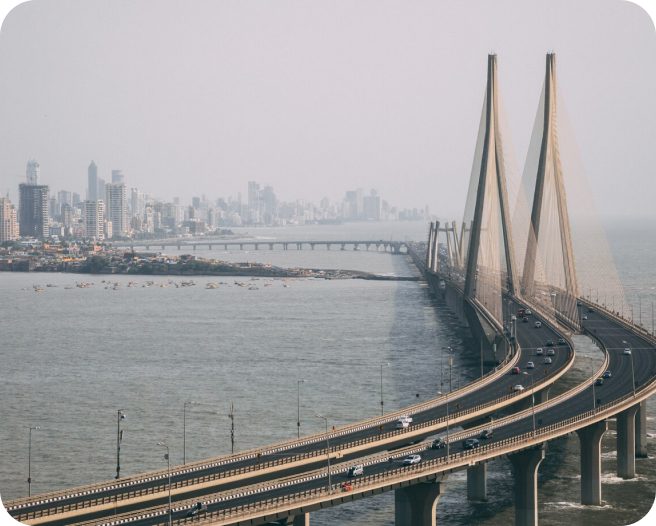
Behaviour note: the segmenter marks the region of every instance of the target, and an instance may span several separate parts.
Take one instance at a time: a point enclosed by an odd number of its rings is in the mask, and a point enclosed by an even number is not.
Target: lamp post
[[[449,366],[449,390],[446,396],[446,426],[447,448],[447,460],[450,453],[449,430],[449,395],[451,391],[451,372],[453,357],[449,356],[448,364]]]
[[[29,426],[28,450],[28,476],[27,480],[28,486],[28,496],[31,496],[31,453],[32,435],[32,431],[40,429],[40,426]]]
[[[234,410],[234,402],[231,401],[230,411],[228,415],[228,416],[231,421],[231,428],[230,432],[231,440],[231,454],[234,454],[235,434],[235,430],[234,419],[235,415]]]
[[[172,515],[171,492],[171,483],[170,460],[170,456],[169,447],[166,443],[162,442],[158,442],[157,445],[166,448],[165,458],[167,461],[168,486],[168,511],[169,519],[168,524],[171,526],[172,522]]]
[[[331,493],[332,489],[331,479],[330,460],[330,447],[329,443],[328,424],[328,419],[327,417],[317,413],[314,414],[325,421],[326,437],[326,443],[327,463],[328,485],[328,492]]]
[[[117,435],[116,456],[117,460],[116,469],[116,474],[115,478],[118,479],[120,478],[120,445],[122,441],[122,432],[120,428],[121,421],[126,419],[126,415],[123,409],[119,409],[117,412]]]
[[[440,374],[440,390],[444,392],[444,373],[443,375],[444,367],[443,369],[444,363],[444,350],[448,350],[450,355],[452,351],[452,347],[448,346],[449,347],[442,347],[441,357]]]
[[[596,412],[596,391],[595,386],[596,382],[596,378],[594,378],[594,365],[591,358],[590,364],[591,368],[591,376],[593,379],[592,385],[593,403],[593,414],[597,413]]]
[[[300,438],[300,429],[301,425],[300,418],[300,385],[306,381],[303,379],[297,379],[297,438]]]
[[[190,400],[183,403],[183,465],[186,464],[186,414],[187,406],[194,405],[196,402]]]
[[[382,362],[380,365],[380,398],[381,412],[381,416],[385,415],[384,414],[384,410],[383,389],[383,367],[385,366],[389,367],[390,363],[388,362]]]

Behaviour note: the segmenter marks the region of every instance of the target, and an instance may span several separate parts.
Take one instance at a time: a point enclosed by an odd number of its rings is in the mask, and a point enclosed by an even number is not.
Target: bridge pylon
[[[534,137],[529,152],[539,144],[539,154],[535,173],[526,173],[525,178],[535,178],[533,197],[523,270],[522,283],[522,292],[525,297],[541,302],[546,302],[549,308],[578,324],[576,313],[576,299],[579,294],[562,165],[559,151],[557,102],[556,59],[554,52],[546,55],[546,68],[544,85],[534,131]]]
[[[465,271],[464,298],[470,301],[477,299],[501,324],[503,319],[502,296],[504,289],[513,294],[518,294],[511,220],[506,178],[506,166],[500,117],[501,112],[497,79],[497,56],[492,54],[488,56],[487,83],[484,105],[480,123],[461,237],[455,244],[466,248],[466,252],[459,251],[458,259],[462,261]]]

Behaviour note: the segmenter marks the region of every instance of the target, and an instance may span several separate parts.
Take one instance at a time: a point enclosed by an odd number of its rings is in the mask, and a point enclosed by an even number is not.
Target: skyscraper
[[[125,184],[121,183],[115,184],[110,183],[106,185],[106,219],[112,223],[112,227],[113,237],[123,237],[127,235],[129,227],[127,208],[127,193]]]
[[[119,184],[124,183],[124,176],[121,170],[114,169],[111,173],[112,175],[112,184]]]
[[[88,168],[88,181],[87,200],[92,201],[96,201],[99,197],[98,192],[98,188],[97,165],[92,160]]]
[[[45,185],[41,185],[19,184],[19,232],[21,236],[32,237],[43,239],[49,235],[49,206],[48,199],[49,187]]]
[[[11,241],[17,239],[19,235],[19,232],[17,218],[17,213],[15,207],[8,198],[0,198],[0,242]]]
[[[84,212],[86,235],[87,238],[99,241],[104,240],[104,202],[101,200],[87,200],[84,204]]]
[[[30,160],[27,164],[26,173],[27,185],[38,185],[38,181],[40,172],[40,167],[39,163],[35,160]]]

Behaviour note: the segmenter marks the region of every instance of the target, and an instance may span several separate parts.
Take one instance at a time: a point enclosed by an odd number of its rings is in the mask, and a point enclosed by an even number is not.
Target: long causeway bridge
[[[274,240],[246,239],[238,240],[210,239],[198,240],[200,239],[187,240],[176,238],[176,239],[122,242],[112,243],[116,247],[129,247],[133,250],[137,247],[143,247],[148,251],[152,247],[161,249],[172,248],[179,250],[195,250],[199,248],[232,250],[255,250],[266,249],[273,250],[277,249],[286,250],[294,249],[298,250],[309,249],[313,250],[317,247],[322,247],[328,250],[336,249],[343,250],[372,250],[390,252],[396,255],[407,251],[407,243],[403,241],[381,240]]]
[[[550,441],[575,432],[580,442],[580,500],[583,505],[601,505],[601,440],[612,418],[617,424],[617,475],[626,479],[635,477],[635,458],[646,455],[646,401],[656,390],[656,340],[653,335],[579,293],[557,138],[555,55],[548,54],[540,116],[539,153],[521,267],[510,221],[498,111],[497,62],[494,54],[488,57],[487,90],[463,225],[430,223],[427,242],[404,244],[431,289],[467,324],[482,347],[489,371],[471,383],[426,402],[340,428],[231,455],[85,486],[7,502],[8,513],[25,523],[46,525],[132,525],[199,524],[232,525],[282,524],[309,525],[311,512],[394,490],[396,526],[436,525],[436,507],[452,472],[467,472],[467,499],[485,501],[487,493],[487,461],[503,456],[510,459],[514,481],[515,525],[538,525],[538,471]],[[571,336],[583,333],[597,342],[602,363],[582,382],[552,398],[550,389],[578,360]],[[349,467],[362,464],[362,475],[349,478]],[[603,383],[597,380],[612,370],[612,378]],[[477,446],[466,440],[482,437]]]

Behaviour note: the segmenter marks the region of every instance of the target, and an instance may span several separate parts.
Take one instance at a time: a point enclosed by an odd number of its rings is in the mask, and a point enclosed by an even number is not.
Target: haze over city
[[[476,2],[465,5],[425,2],[402,5],[392,1],[343,4],[286,2],[197,2],[183,7],[171,1],[104,2],[88,1],[30,2],[20,5],[5,19],[0,36],[0,142],[0,192],[18,202],[17,185],[25,179],[25,162],[34,157],[41,163],[41,182],[84,195],[87,166],[93,158],[109,180],[111,169],[121,169],[131,186],[142,188],[166,201],[178,195],[185,204],[194,196],[237,196],[251,179],[273,186],[281,199],[340,200],[348,188],[375,188],[401,208],[430,206],[430,211],[445,217],[460,217],[472,164],[474,141],[482,104],[486,55],[498,53],[500,86],[517,165],[522,170],[543,78],[544,52],[554,50],[559,56],[559,85],[582,162],[599,210],[606,217],[655,215],[649,199],[656,193],[656,153],[651,144],[656,132],[656,73],[642,65],[653,62],[656,49],[652,20],[638,7],[628,2]]]

